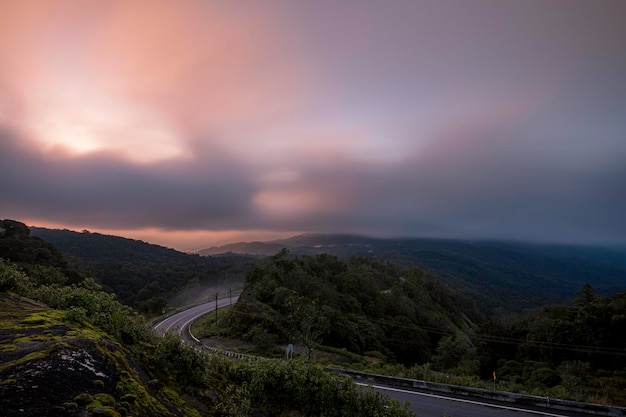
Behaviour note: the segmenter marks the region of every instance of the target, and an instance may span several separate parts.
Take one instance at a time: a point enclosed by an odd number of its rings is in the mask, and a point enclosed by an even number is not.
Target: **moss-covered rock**
[[[47,308],[38,303],[10,294],[0,292],[0,409],[3,417],[20,417],[45,415],[49,417],[59,417],[84,412],[111,417],[138,415],[150,417],[194,415],[191,408],[173,391],[163,392],[162,388],[148,384],[154,378],[133,359],[127,350],[107,334],[87,323],[74,323],[66,321],[64,312]]]

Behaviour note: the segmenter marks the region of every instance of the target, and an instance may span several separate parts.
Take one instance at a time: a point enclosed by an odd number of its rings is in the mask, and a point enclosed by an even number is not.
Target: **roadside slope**
[[[77,323],[71,312],[51,309],[31,300],[7,293],[0,293],[0,407],[5,417],[86,415],[95,414],[114,416],[134,415],[151,416],[199,416],[197,412],[189,407],[173,391],[165,389],[131,358],[127,351],[111,337],[86,323]]]

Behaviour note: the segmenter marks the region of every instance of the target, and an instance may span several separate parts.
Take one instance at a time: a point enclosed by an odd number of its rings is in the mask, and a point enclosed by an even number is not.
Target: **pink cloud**
[[[144,1],[95,3],[87,7],[82,3],[68,0],[51,3],[14,3],[4,11],[0,57],[4,65],[0,71],[0,80],[8,80],[21,100],[24,112],[17,124],[44,143],[62,143],[78,151],[113,148],[137,153],[132,144],[148,153],[159,149],[162,156],[184,152],[189,139],[204,135],[204,140],[224,140],[231,146],[234,139],[250,144],[249,134],[277,118],[283,118],[294,112],[310,90],[309,68],[299,54],[292,54],[284,40],[288,38],[272,13],[258,8],[234,8],[197,1],[178,3]]]

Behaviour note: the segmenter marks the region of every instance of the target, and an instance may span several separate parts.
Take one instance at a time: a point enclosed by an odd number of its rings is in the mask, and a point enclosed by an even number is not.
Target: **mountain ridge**
[[[490,307],[509,309],[513,305],[515,309],[533,308],[570,299],[581,285],[589,282],[601,293],[610,294],[626,289],[626,250],[599,246],[555,244],[488,240],[465,240],[426,238],[373,238],[356,235],[301,234],[289,238],[263,242],[242,242],[198,251],[203,256],[219,254],[226,250],[233,253],[271,256],[284,247],[294,255],[312,255],[327,253],[346,259],[352,256],[367,256],[386,260],[408,267],[416,267],[426,270],[454,289]]]
[[[181,306],[201,299],[218,291],[225,291],[243,285],[245,274],[245,265],[255,261],[255,257],[240,255],[225,255],[206,257],[182,252],[166,247],[128,238],[84,231],[78,232],[69,230],[51,229],[30,226],[31,235],[52,243],[66,255],[71,257],[83,273],[94,276],[104,285],[116,293],[122,302],[135,307],[143,312],[157,314],[169,303],[174,306]]]
[[[119,295],[127,303],[139,306],[145,310],[161,311],[164,301],[160,296],[165,295],[176,305],[183,305],[190,296],[206,297],[205,285],[214,294],[218,286],[228,288],[243,282],[244,264],[258,262],[260,258],[276,254],[286,247],[292,256],[328,253],[343,259],[358,256],[377,258],[405,267],[420,268],[461,294],[488,308],[519,311],[567,301],[573,298],[579,288],[586,283],[593,285],[599,294],[608,295],[626,290],[626,250],[606,247],[501,241],[460,240],[429,238],[376,238],[345,234],[299,234],[288,238],[268,241],[242,242],[206,249],[192,255],[164,247],[121,237],[93,233],[32,227],[32,234],[54,243],[66,254],[85,259],[84,272],[98,271],[98,277],[106,285],[117,289]]]

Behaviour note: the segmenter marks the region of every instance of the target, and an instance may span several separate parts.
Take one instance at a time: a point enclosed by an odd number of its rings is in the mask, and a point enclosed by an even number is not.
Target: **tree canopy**
[[[343,261],[331,255],[306,256],[291,258],[284,250],[248,274],[244,291],[238,303],[225,320],[226,328],[243,336],[255,325],[260,325],[280,340],[287,341],[298,340],[310,348],[319,343],[361,354],[374,351],[390,360],[406,364],[422,363],[429,360],[442,336],[463,334],[474,327],[474,321],[482,315],[473,304],[456,295],[452,290],[416,269],[403,269],[392,264],[361,257]]]

